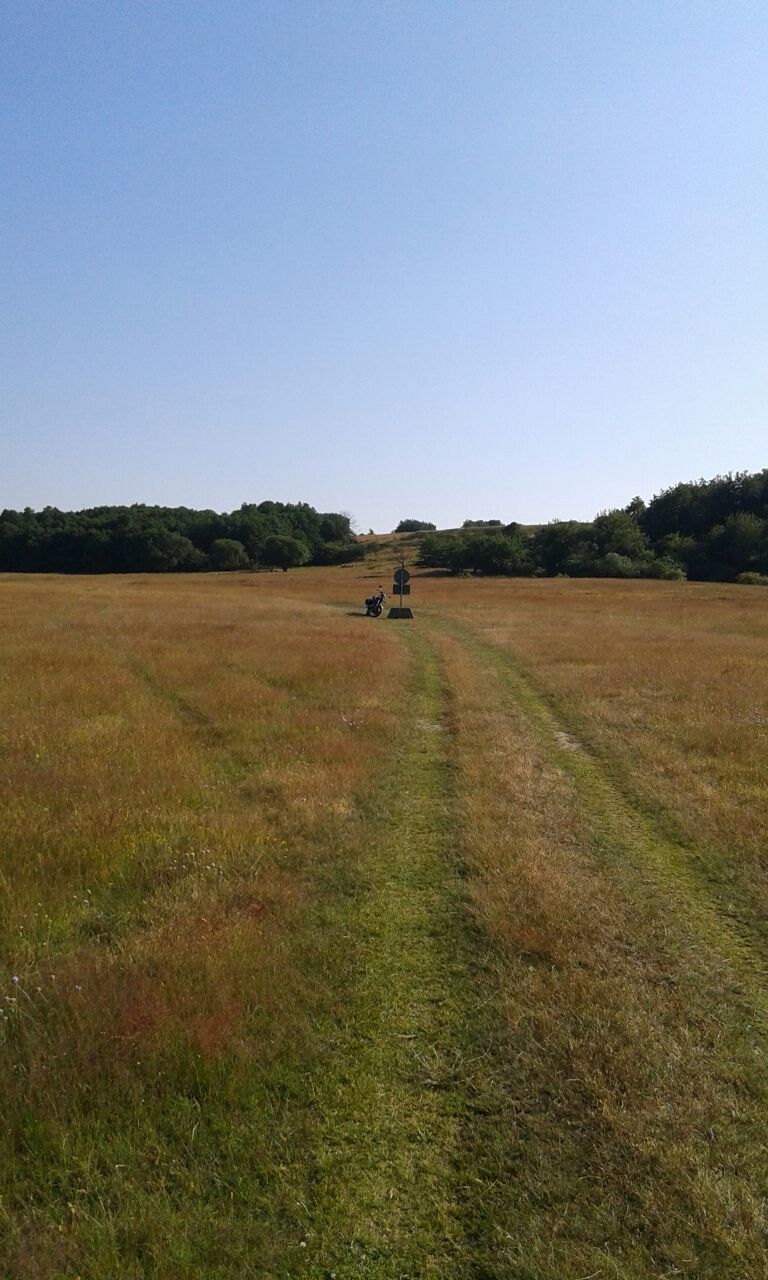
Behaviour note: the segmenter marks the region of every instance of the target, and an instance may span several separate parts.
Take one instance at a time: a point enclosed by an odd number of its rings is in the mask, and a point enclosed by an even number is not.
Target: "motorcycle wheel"
[[[383,606],[379,605],[374,608],[373,612],[373,616],[378,617],[382,614],[382,607]]]

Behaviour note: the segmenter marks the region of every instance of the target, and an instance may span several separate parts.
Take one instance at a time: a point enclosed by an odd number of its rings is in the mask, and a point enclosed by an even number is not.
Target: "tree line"
[[[258,504],[244,504],[236,511],[222,514],[209,510],[140,505],[99,507],[68,513],[49,506],[40,512],[3,510],[0,514],[0,571],[77,573],[172,572],[245,569],[255,567],[286,569],[303,564],[334,564],[364,558],[365,548],[352,533],[350,517],[339,513],[319,513],[310,505],[265,501]]]
[[[657,495],[647,504],[638,496],[624,508],[603,512],[590,522],[554,521],[528,534],[515,522],[499,527],[489,520],[484,528],[466,528],[454,534],[426,533],[420,544],[419,564],[456,574],[465,572],[509,575],[683,579],[768,583],[768,469],[754,474],[743,472],[672,486]]]

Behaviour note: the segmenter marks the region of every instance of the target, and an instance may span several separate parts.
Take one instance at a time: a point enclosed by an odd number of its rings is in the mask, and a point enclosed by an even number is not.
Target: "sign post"
[[[410,595],[411,590],[409,581],[410,575],[405,567],[404,559],[401,559],[401,564],[394,572],[394,583],[392,591],[393,595],[399,594],[400,600],[399,607],[391,607],[387,616],[391,619],[413,618],[413,613],[410,607],[404,606],[403,601],[404,596]]]

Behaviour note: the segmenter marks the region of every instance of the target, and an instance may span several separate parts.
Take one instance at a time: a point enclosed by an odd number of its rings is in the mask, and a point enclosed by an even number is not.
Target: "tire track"
[[[226,733],[214,719],[178,690],[167,684],[145,664],[133,657],[125,659],[125,666],[144,687],[173,714],[177,721],[187,729],[198,744],[214,757],[210,764],[221,781],[247,787],[251,791],[258,781],[255,761],[233,746]]]
[[[464,1120],[479,1092],[488,1087],[486,1065],[478,1048],[473,973],[477,961],[464,901],[461,864],[452,816],[453,781],[446,751],[446,694],[435,653],[415,629],[403,637],[413,662],[411,686],[404,704],[407,726],[394,772],[369,817],[381,840],[362,855],[365,892],[334,924],[359,941],[358,970],[347,1022],[339,1031],[326,1077],[317,1085],[321,1128],[311,1188],[306,1201],[306,1265],[288,1273],[351,1280],[363,1274],[375,1278],[428,1277],[443,1280],[470,1275],[464,1241],[467,1170],[462,1168]]]
[[[740,995],[768,1030],[768,943],[760,933],[726,911],[716,893],[692,868],[686,846],[664,834],[618,786],[596,754],[575,737],[570,726],[562,720],[515,655],[481,638],[469,625],[432,616],[429,623],[459,642],[499,678],[500,697],[523,711],[546,757],[573,780],[581,807],[591,826],[594,846],[601,858],[619,874],[629,866],[634,873],[633,884],[661,911],[668,911],[706,951],[714,953],[731,974],[733,990]]]

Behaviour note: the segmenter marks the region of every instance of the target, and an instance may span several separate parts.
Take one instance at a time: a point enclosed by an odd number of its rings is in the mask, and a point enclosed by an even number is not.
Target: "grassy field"
[[[102,578],[2,577],[0,1004],[0,1274],[21,1280],[248,1277],[402,1280],[634,1280],[677,1276],[756,1280],[768,1274],[768,921],[768,593],[756,588],[674,583],[414,578],[414,623],[363,620],[359,602],[392,568],[388,551],[368,565],[277,574]]]

